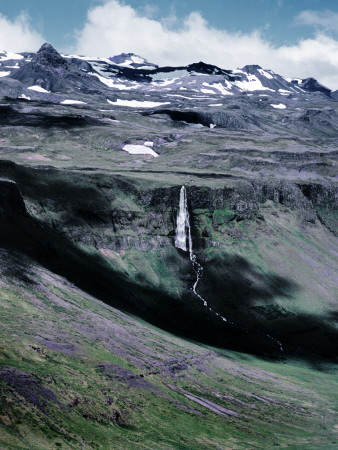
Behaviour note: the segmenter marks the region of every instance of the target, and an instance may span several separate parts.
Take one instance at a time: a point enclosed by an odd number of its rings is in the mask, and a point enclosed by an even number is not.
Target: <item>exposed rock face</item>
[[[51,44],[45,42],[31,60],[33,63],[43,65],[45,66],[58,67],[62,66],[65,67],[68,65],[67,61],[61,56]]]
[[[81,211],[81,216],[91,221],[91,228],[84,232],[84,228],[76,226],[76,221],[74,216],[74,225],[54,224],[65,231],[73,240],[97,247],[109,248],[118,252],[136,247],[140,251],[156,250],[168,245],[173,245],[180,186],[169,188],[160,188],[138,192],[134,198],[137,204],[141,207],[141,211],[113,210],[110,216],[95,209],[79,200],[76,210]],[[195,218],[195,210],[213,211],[228,209],[228,220],[250,220],[260,216],[260,209],[267,200],[283,205],[297,212],[298,217],[300,222],[315,223],[317,216],[315,206],[321,199],[337,197],[338,189],[333,185],[328,185],[326,189],[315,185],[302,186],[283,180],[275,183],[257,181],[240,183],[234,188],[213,189],[196,186],[187,186],[188,200],[188,206],[191,213],[191,218],[193,225]],[[200,244],[204,246],[209,244],[200,240],[204,235],[199,235]],[[310,191],[309,198],[302,191]],[[104,233],[103,229],[110,229],[109,234]]]
[[[22,82],[24,86],[28,87],[37,85],[50,92],[69,92],[76,93],[80,92],[97,94],[99,89],[105,90],[105,86],[95,77],[91,77],[84,72],[75,64],[70,63],[64,58],[49,44],[45,43],[33,57],[31,61],[25,64],[13,73],[12,77]]]
[[[311,125],[312,126],[322,130],[328,129],[333,129],[338,130],[338,117],[335,111],[331,109],[321,110],[323,109],[308,109],[300,118],[300,120]]]
[[[330,183],[320,184],[311,183],[309,184],[299,185],[303,193],[313,204],[317,206],[322,206],[324,207],[329,206],[331,210],[338,209],[338,187],[335,185]]]
[[[141,251],[153,250],[173,245],[180,191],[181,186],[145,189],[137,189],[131,184],[115,179],[102,177],[89,179],[85,176],[77,181],[78,185],[65,184],[65,190],[63,194],[58,173],[39,172],[35,171],[36,185],[48,186],[53,180],[59,184],[60,193],[55,192],[50,188],[44,192],[37,187],[33,188],[33,192],[39,191],[39,201],[36,207],[37,216],[42,215],[49,225],[67,235],[72,241],[99,248],[108,248],[118,252],[135,247]],[[296,212],[300,223],[315,223],[318,216],[324,214],[327,209],[333,215],[338,208],[338,187],[332,183],[307,183],[299,184],[285,180],[267,181],[256,179],[250,181],[238,181],[222,188],[212,188],[204,186],[186,185],[189,210],[195,236],[199,236],[200,244],[204,246],[210,244],[203,242],[203,232],[194,228],[194,222],[200,213],[208,215],[210,212],[226,210],[226,220],[231,221],[251,220],[261,216],[261,210],[267,201],[282,205]],[[2,180],[1,207],[4,215],[25,214],[25,207],[17,185],[9,180]],[[32,188],[26,185],[27,175],[20,175],[16,165],[11,165],[11,178],[17,180],[25,197],[31,197]],[[114,206],[114,199],[126,195],[135,207]],[[4,173],[9,171],[8,164],[2,164]]]
[[[331,90],[320,84],[316,79],[310,77],[303,80],[302,81],[300,85],[301,88],[311,92],[320,92],[326,95],[330,96]]]
[[[255,116],[241,111],[211,111],[207,112],[203,111],[182,111],[166,109],[156,111],[152,114],[166,114],[170,116],[172,120],[184,122],[191,124],[200,124],[206,126],[215,125],[223,128],[234,129],[240,129],[244,130],[249,129],[254,129],[258,126],[258,122]]]
[[[23,86],[20,81],[10,78],[0,78],[0,96],[16,99],[17,98],[23,93]]]

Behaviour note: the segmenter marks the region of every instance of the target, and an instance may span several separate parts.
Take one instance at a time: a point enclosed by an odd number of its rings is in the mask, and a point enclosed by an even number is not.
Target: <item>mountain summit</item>
[[[33,63],[54,67],[63,66],[67,66],[67,62],[58,52],[52,45],[46,42],[41,47],[32,59]]]

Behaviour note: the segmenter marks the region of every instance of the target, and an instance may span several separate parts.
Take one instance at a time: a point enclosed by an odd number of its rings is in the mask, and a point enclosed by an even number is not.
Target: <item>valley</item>
[[[131,54],[108,59],[61,55],[47,43],[35,54],[0,55],[0,305],[1,309],[0,388],[0,447],[12,449],[79,448],[154,448],[196,449],[289,447],[306,449],[333,448],[337,445],[337,331],[338,215],[337,161],[338,110],[336,94],[312,79],[290,81],[256,65],[230,71],[202,63],[177,68],[159,67]]]

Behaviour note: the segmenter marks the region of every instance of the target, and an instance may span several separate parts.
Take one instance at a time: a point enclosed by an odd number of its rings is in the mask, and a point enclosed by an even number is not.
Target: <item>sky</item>
[[[36,51],[46,40],[62,53],[109,57],[124,52],[133,52],[159,65],[183,65],[201,60],[231,70],[249,64],[258,64],[267,69],[271,69],[284,76],[304,78],[312,76],[331,89],[338,89],[338,0],[57,0],[0,0],[0,50],[15,51]]]

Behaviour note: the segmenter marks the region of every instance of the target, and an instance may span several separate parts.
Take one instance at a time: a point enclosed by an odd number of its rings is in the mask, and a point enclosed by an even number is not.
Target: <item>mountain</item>
[[[155,64],[149,63],[147,60],[139,56],[132,53],[122,53],[122,54],[111,57],[108,59],[113,63],[123,67],[127,67],[137,69],[143,69],[147,70],[156,69],[159,67]]]
[[[296,79],[288,80],[270,70],[265,70],[257,65],[251,65],[235,70],[227,70],[201,62],[179,67],[159,67],[132,53],[126,53],[108,58],[94,58],[74,55],[70,56],[61,56],[51,45],[45,43],[36,54],[8,54],[4,52],[0,58],[1,77],[8,77],[16,79],[23,83],[25,87],[38,85],[44,89],[53,92],[74,92],[78,89],[83,94],[89,90],[93,95],[98,90],[103,90],[102,84],[97,83],[97,79],[112,89],[123,90],[138,89],[138,91],[149,90],[161,92],[168,90],[185,90],[194,93],[217,95],[232,95],[244,92],[254,92],[263,91],[275,93],[279,96],[298,95],[306,93],[322,93],[329,96],[331,91],[320,84],[313,77],[304,80]]]
[[[338,96],[312,79],[289,79],[254,64],[231,70],[200,62],[178,67],[159,67],[131,53],[105,58],[61,54],[47,43],[36,53],[0,53],[0,324],[0,448],[15,448],[268,448],[278,445],[296,448],[328,448],[336,443],[335,408],[338,333],[336,323],[338,193],[337,176]]]
[[[29,89],[44,93],[57,92],[65,93],[72,92],[99,94],[100,90],[101,84],[85,73],[75,64],[70,63],[64,58],[49,44],[45,43],[39,50],[27,63],[16,69],[10,74],[12,78],[21,82],[23,86]]]

